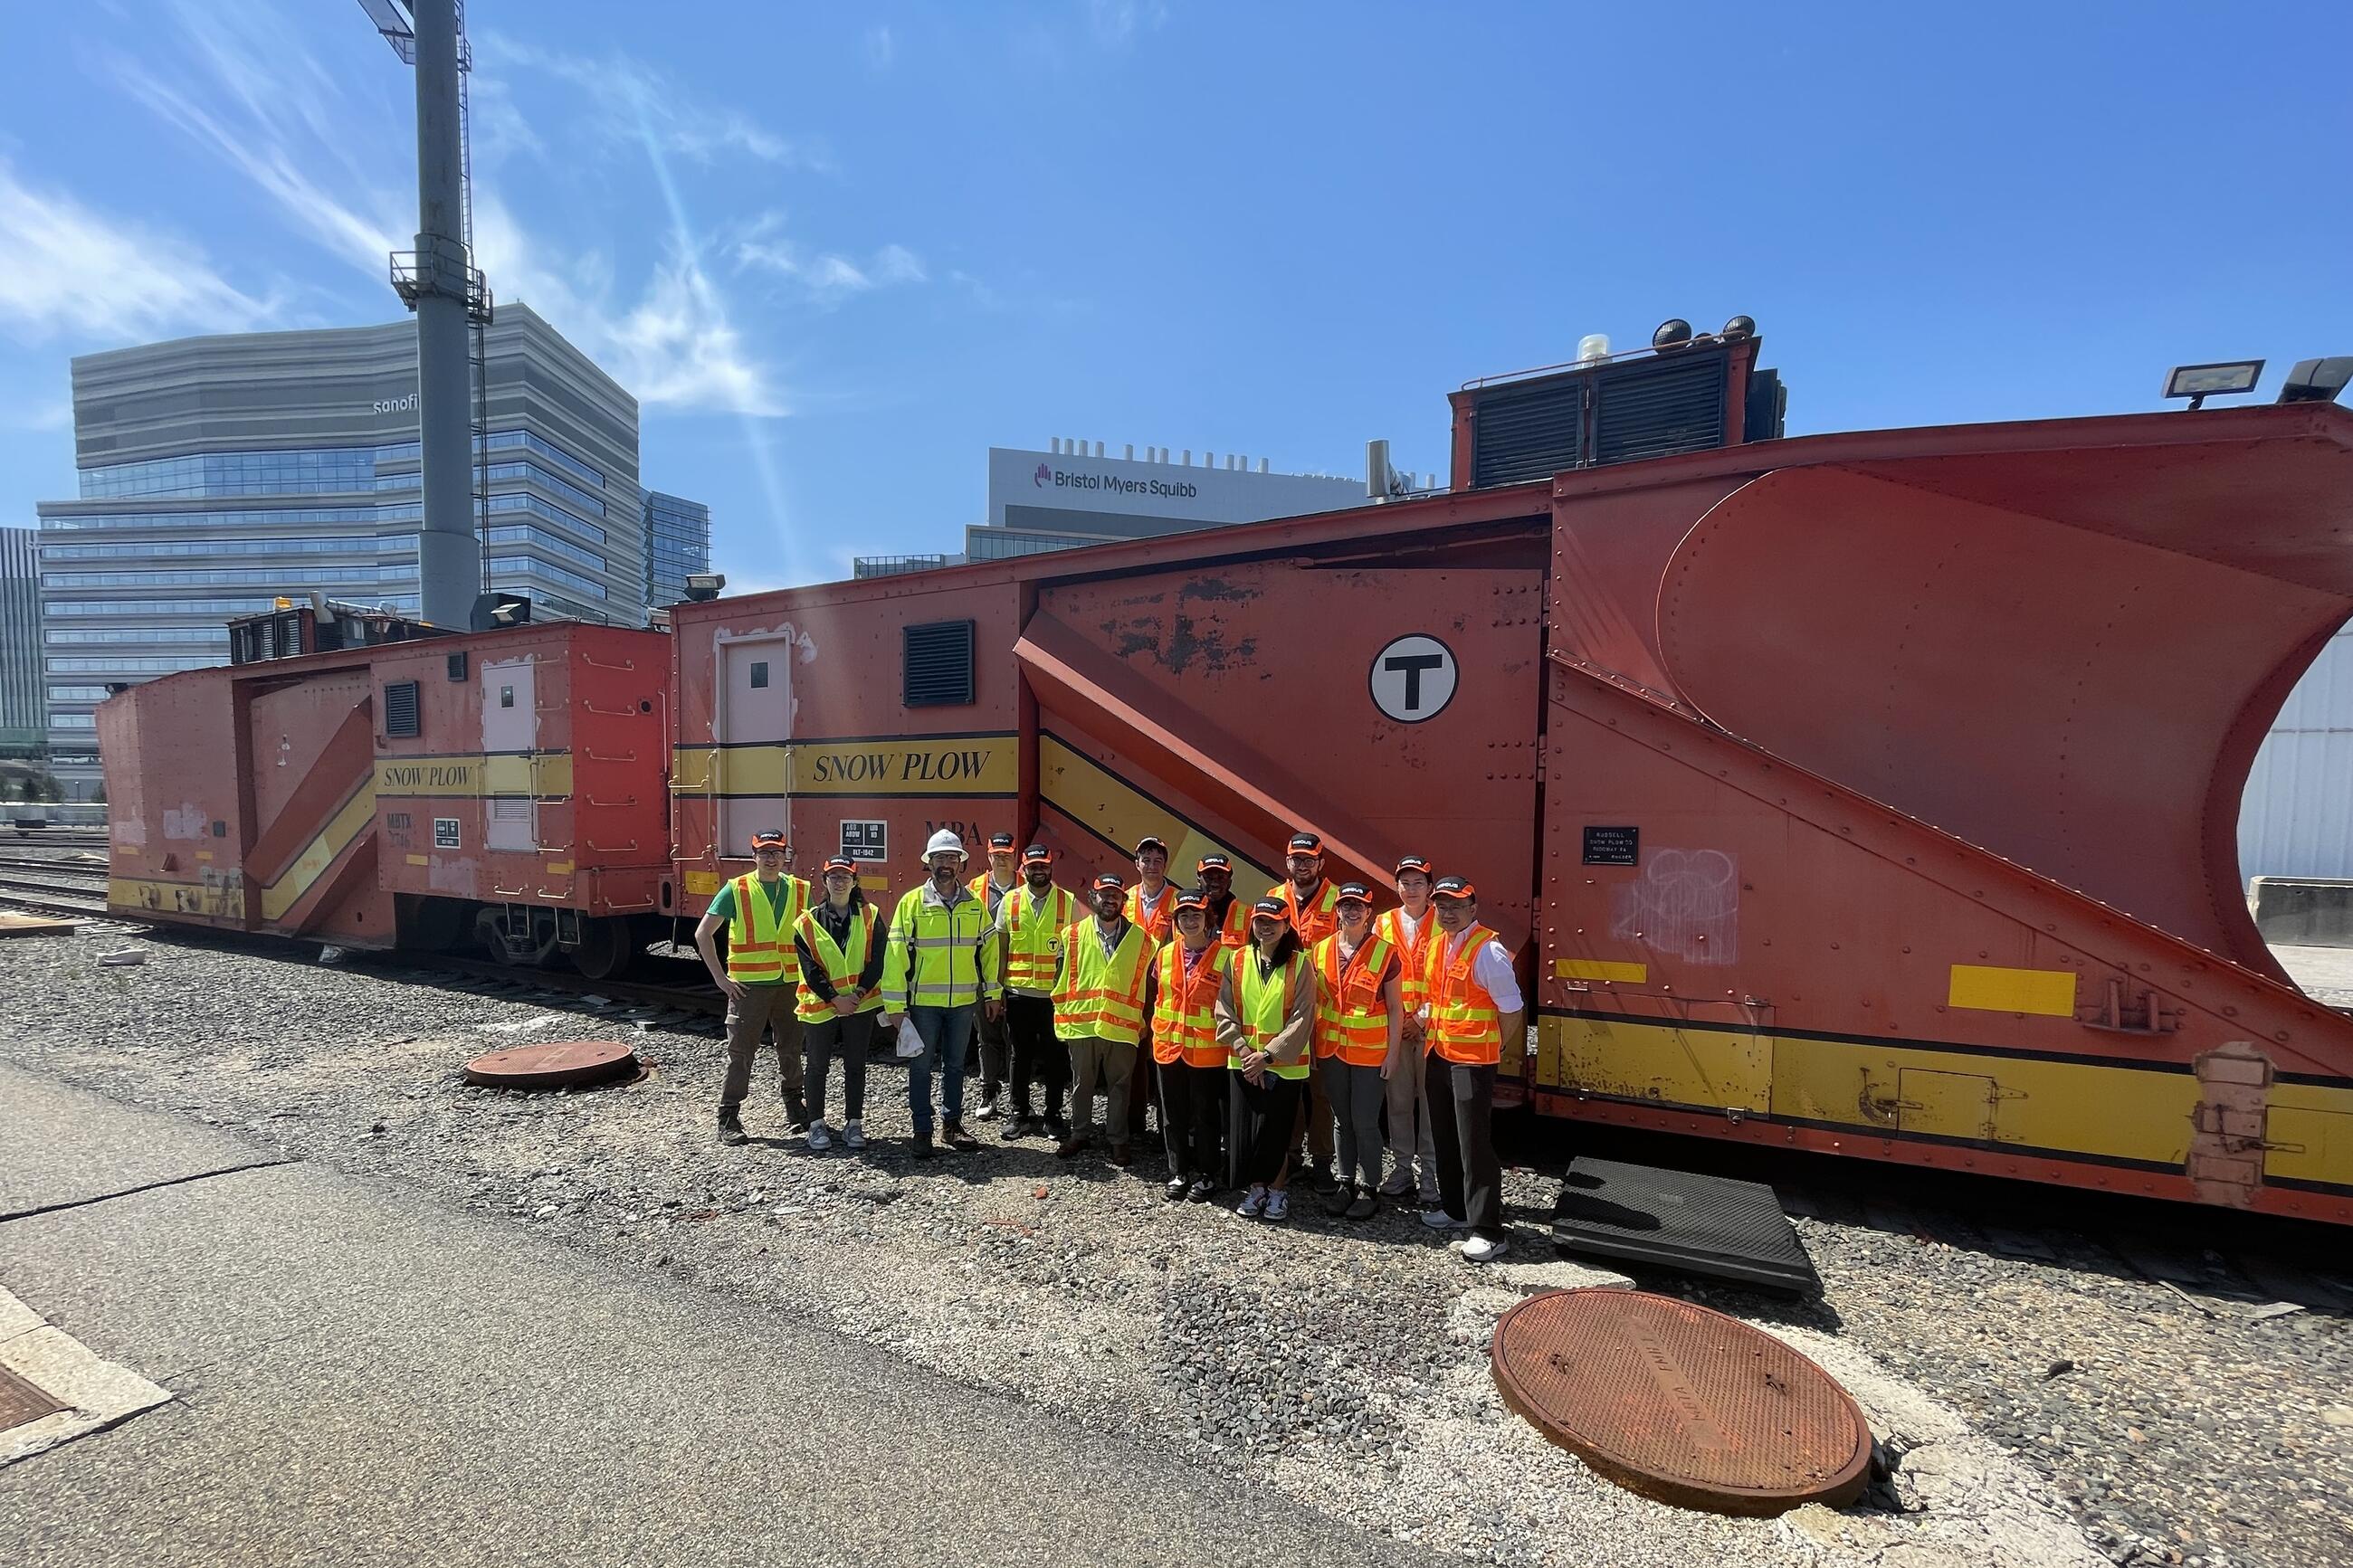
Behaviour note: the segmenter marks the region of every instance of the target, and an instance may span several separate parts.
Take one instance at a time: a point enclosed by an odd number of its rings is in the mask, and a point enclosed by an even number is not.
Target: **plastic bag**
[[[926,1049],[925,1044],[910,1017],[902,1016],[898,1028],[895,1046],[895,1056],[902,1060],[910,1060],[922,1057]]]

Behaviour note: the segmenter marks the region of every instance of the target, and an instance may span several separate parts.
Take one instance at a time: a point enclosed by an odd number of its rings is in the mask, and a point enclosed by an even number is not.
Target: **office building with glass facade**
[[[0,527],[0,758],[31,758],[46,752],[47,735],[35,530]]]
[[[193,338],[83,356],[71,363],[79,498],[37,506],[43,663],[50,743],[58,780],[81,795],[96,784],[92,711],[109,685],[227,661],[227,619],[269,607],[274,596],[321,594],[339,601],[414,613],[419,608],[417,548],[421,516],[416,331],[406,320],[382,326]],[[645,622],[647,540],[638,476],[636,399],[525,306],[503,303],[485,334],[476,487],[484,488],[488,585],[530,596],[536,616],[638,626]]]
[[[659,491],[641,490],[645,547],[646,604],[649,613],[675,604],[686,598],[685,577],[710,570],[710,515],[708,506]]]

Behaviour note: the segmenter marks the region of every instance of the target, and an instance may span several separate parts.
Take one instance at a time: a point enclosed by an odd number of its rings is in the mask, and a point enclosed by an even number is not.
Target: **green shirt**
[[[735,915],[734,879],[730,879],[721,886],[707,912],[723,921],[732,921]],[[789,889],[787,878],[781,875],[775,882],[759,884],[767,895],[772,913],[781,918]],[[745,980],[748,984],[783,984],[785,980]],[[790,941],[793,933],[788,931],[785,933],[786,941]]]

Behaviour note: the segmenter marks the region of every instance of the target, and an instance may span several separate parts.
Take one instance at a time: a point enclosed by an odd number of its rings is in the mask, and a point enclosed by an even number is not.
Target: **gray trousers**
[[[1392,1156],[1389,1178],[1386,1185],[1388,1195],[1399,1196],[1417,1191],[1417,1168],[1419,1197],[1425,1203],[1435,1204],[1440,1195],[1427,1084],[1420,1061],[1410,1057],[1385,1084],[1388,1152]]]
[[[730,1000],[726,1015],[728,1060],[721,1100],[723,1112],[738,1109],[748,1094],[752,1064],[772,1028],[779,1061],[782,1094],[789,1110],[797,1114],[802,1108],[803,1071],[801,1022],[797,1014],[797,986],[790,984],[746,984],[743,1000]]]
[[[1388,1090],[1378,1066],[1350,1066],[1335,1054],[1315,1064],[1336,1122],[1336,1174],[1343,1183],[1354,1182],[1367,1194],[1379,1184],[1382,1164],[1381,1115]]]
[[[1110,1140],[1115,1148],[1130,1142],[1129,1100],[1135,1067],[1137,1046],[1094,1037],[1064,1040],[1071,1066],[1070,1127],[1072,1139],[1086,1139],[1092,1131],[1094,1090],[1099,1080],[1103,1088]]]

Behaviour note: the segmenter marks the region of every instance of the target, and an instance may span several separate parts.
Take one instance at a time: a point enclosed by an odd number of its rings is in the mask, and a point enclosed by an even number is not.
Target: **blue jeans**
[[[912,1005],[906,1014],[927,1047],[923,1056],[910,1061],[909,1107],[914,1137],[920,1142],[931,1140],[934,1130],[932,1076],[935,1068],[941,1075],[943,1114],[948,1123],[958,1123],[962,1121],[964,1079],[976,1006],[969,1004],[952,1007]]]

